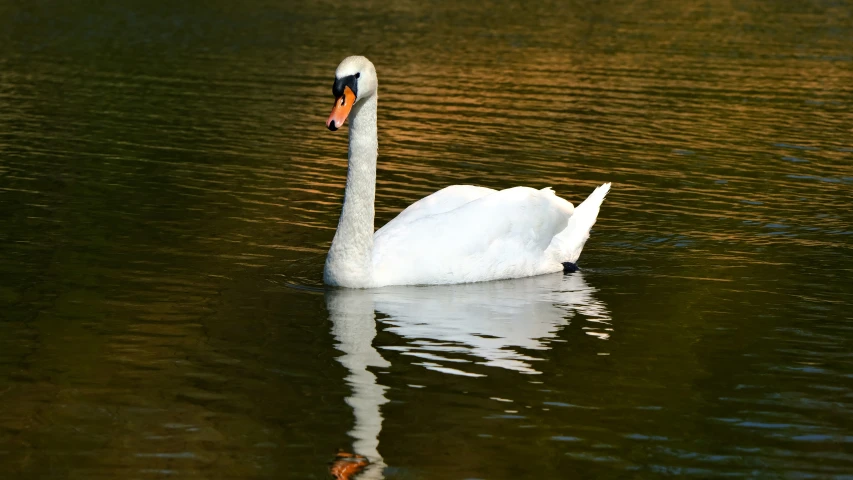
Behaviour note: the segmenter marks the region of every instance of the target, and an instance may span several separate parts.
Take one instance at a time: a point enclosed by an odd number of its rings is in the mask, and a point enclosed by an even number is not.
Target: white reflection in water
[[[586,324],[582,327],[587,334],[606,340],[612,331],[611,322],[606,306],[592,295],[596,290],[587,284],[580,272],[569,275],[557,274],[503,281],[456,285],[415,287],[389,287],[367,290],[338,289],[326,291],[326,301],[338,349],[345,354],[338,359],[350,372],[346,380],[354,391],[346,401],[354,409],[355,425],[350,434],[354,439],[354,451],[368,458],[372,465],[358,478],[381,479],[384,463],[378,449],[382,420],[380,406],[388,402],[385,387],[377,383],[376,377],[368,368],[386,368],[390,366],[373,345],[376,334],[375,312],[385,316],[378,320],[388,325],[387,330],[409,341],[405,346],[386,347],[423,360],[417,364],[438,372],[471,376],[484,376],[482,372],[465,371],[465,365],[475,358],[477,363],[532,374],[540,373],[531,366],[536,359],[531,351],[547,349],[561,327],[567,325],[576,313],[583,314]]]
[[[337,348],[345,354],[337,359],[350,371],[346,381],[352,386],[353,392],[345,401],[354,409],[355,426],[349,433],[354,438],[353,451],[368,458],[371,463],[359,477],[370,480],[383,478],[382,471],[385,465],[378,451],[378,438],[381,430],[382,416],[379,407],[389,401],[384,394],[386,388],[376,382],[376,376],[368,370],[368,367],[388,368],[390,365],[372,345],[376,332],[373,299],[368,290],[339,290],[326,292],[326,304],[333,324],[332,332],[338,342]]]

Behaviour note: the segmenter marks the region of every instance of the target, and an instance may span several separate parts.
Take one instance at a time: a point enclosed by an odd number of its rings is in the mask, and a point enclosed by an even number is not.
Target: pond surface
[[[363,479],[649,478],[663,476],[778,478],[851,478],[853,470],[853,8],[847,1],[653,2],[351,2],[59,2],[49,0],[0,6],[0,476],[10,479],[216,478],[326,478],[338,448],[373,460]],[[326,131],[334,69],[345,55],[365,54],[377,65],[380,87],[377,227],[420,197],[451,184],[549,187],[576,204],[602,182],[614,182],[576,273],[470,285],[350,291],[322,288],[322,265],[337,223],[345,177],[347,131]]]

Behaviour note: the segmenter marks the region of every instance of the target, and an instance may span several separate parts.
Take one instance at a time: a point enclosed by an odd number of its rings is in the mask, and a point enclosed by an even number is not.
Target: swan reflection
[[[365,290],[339,289],[326,291],[326,301],[338,350],[344,353],[338,360],[349,370],[347,381],[352,386],[352,395],[345,400],[354,410],[355,426],[351,432],[355,452],[368,458],[371,464],[359,478],[382,479],[383,460],[378,451],[378,440],[382,422],[380,407],[389,401],[385,395],[386,387],[379,385],[368,367],[385,368],[390,366],[373,344],[376,333],[376,312],[387,330],[406,340],[404,346],[385,346],[380,348],[398,351],[417,360],[412,363],[432,370],[454,375],[485,376],[482,367],[472,372],[470,367],[475,364],[502,368],[528,374],[540,373],[533,366],[535,351],[547,349],[561,328],[569,323],[576,314],[581,314],[586,323],[581,327],[585,333],[606,341],[612,331],[611,320],[606,306],[594,297],[595,289],[586,283],[580,271],[570,275],[557,274],[502,281],[467,284],[417,287],[405,286]]]

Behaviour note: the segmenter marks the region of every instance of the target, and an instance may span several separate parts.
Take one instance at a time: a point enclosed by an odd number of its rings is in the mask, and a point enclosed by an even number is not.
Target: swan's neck
[[[343,206],[337,229],[326,262],[324,273],[324,279],[327,284],[350,287],[369,287],[372,276],[372,257],[374,226],[374,207],[377,159],[378,153],[377,122],[377,94],[373,95],[360,101],[354,106],[350,116],[349,150],[347,178]]]

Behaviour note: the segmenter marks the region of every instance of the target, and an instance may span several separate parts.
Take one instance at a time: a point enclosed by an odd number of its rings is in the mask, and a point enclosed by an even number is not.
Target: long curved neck
[[[347,177],[343,206],[337,229],[326,262],[324,275],[326,283],[339,286],[360,287],[367,287],[372,277],[372,256],[374,228],[374,209],[376,174],[378,150],[377,123],[377,95],[375,94],[356,103],[350,115],[349,151]]]

